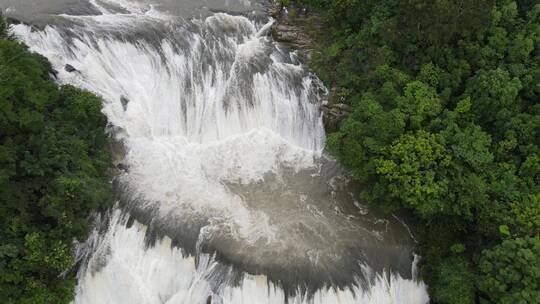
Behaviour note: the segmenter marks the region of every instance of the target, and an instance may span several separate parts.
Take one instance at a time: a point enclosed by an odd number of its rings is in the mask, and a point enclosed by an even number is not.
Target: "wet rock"
[[[56,80],[58,79],[58,71],[54,69],[53,68],[50,72],[50,74],[51,78],[52,78]]]
[[[292,5],[289,7],[284,7],[278,2],[268,7],[266,12],[276,20],[271,29],[272,36],[274,40],[289,44],[294,48],[299,50],[302,60],[308,64],[311,60],[313,49],[313,41],[305,27],[307,18],[310,17],[308,13],[307,9]]]
[[[292,43],[296,45],[303,46],[307,46],[311,45],[311,40],[309,36],[305,33],[301,27],[292,25],[284,24],[278,24],[275,28],[275,37],[279,41]]]
[[[352,110],[351,106],[341,103],[335,103],[337,104],[332,104],[330,107],[334,109],[336,109],[346,113],[351,113],[352,111]]]
[[[280,17],[281,14],[283,9],[282,5],[280,3],[276,3],[273,5],[269,5],[267,8],[267,14],[275,18]]]
[[[129,166],[123,163],[118,163],[116,166],[117,169],[121,171],[128,172],[129,168]]]
[[[352,112],[352,108],[348,105],[341,103],[326,105],[321,106],[321,110],[323,113],[323,121],[325,128],[327,132],[334,132],[338,131],[340,126],[341,122],[349,116]]]
[[[127,151],[124,140],[118,140],[110,136],[109,141],[109,147],[111,152],[112,160],[112,164],[121,164],[124,163],[127,153]],[[115,165],[113,166],[121,171],[121,168],[119,168]]]
[[[308,28],[316,27],[322,28],[323,24],[319,16],[294,2],[287,6],[283,6],[279,0],[268,6],[266,11],[268,15],[272,16],[276,21],[272,26],[272,36],[274,40],[289,44],[294,48],[300,51],[301,61],[308,64],[310,63],[314,50],[314,40],[309,34]],[[333,98],[340,96],[338,87],[335,87],[330,90],[329,95],[331,100],[330,104],[321,106],[325,128],[329,132],[334,132],[338,130],[342,121],[349,116],[352,111],[351,107],[343,102],[344,98]],[[322,94],[326,92],[318,92]]]
[[[336,103],[338,104],[324,105],[320,108],[325,114],[332,115],[338,117],[348,116],[352,112],[352,108],[348,105],[340,103]]]
[[[66,64],[65,66],[65,70],[70,73],[78,71],[76,68],[69,64]]]
[[[115,134],[123,130],[122,129],[121,127],[116,126],[110,122],[109,121],[106,125],[105,129],[106,133],[111,134]]]
[[[129,99],[122,95],[120,98],[121,103],[124,111],[128,110],[127,109],[127,107],[130,101],[129,100]]]
[[[310,36],[306,34],[303,28],[298,26],[287,24],[278,24],[273,26],[272,31],[272,35],[274,40],[285,43],[291,45],[294,49],[298,49],[300,52],[300,56],[304,62],[308,63],[311,61],[313,49],[312,47],[313,43]]]

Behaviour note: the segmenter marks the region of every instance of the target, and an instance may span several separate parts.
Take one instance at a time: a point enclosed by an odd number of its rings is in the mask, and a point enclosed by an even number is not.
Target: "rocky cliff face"
[[[294,48],[299,50],[301,54],[301,58],[308,64],[311,59],[311,55],[314,50],[313,47],[313,39],[308,33],[307,26],[309,21],[313,21],[307,9],[308,8],[297,7],[293,5],[288,6],[284,6],[278,1],[269,5],[267,10],[269,15],[273,17],[276,21],[272,28],[272,35],[275,40],[289,44]]]
[[[313,53],[318,51],[315,47],[316,43],[314,38],[315,34],[320,33],[320,28],[323,26],[318,17],[307,8],[297,6],[293,4],[286,6],[282,5],[280,1],[270,3],[266,12],[276,20],[272,28],[272,35],[275,40],[288,44],[294,49],[299,51],[300,58],[305,64],[310,65]],[[338,130],[341,122],[352,113],[352,108],[341,101],[338,97],[337,88],[332,88],[329,92],[329,102],[321,107],[326,132],[330,133]]]

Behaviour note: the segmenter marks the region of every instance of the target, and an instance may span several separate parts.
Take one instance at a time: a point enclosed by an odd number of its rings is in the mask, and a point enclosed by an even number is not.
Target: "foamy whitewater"
[[[47,57],[57,71],[57,81],[92,91],[103,98],[103,110],[109,121],[107,131],[121,147],[115,162],[121,169],[114,181],[118,201],[111,211],[97,220],[95,230],[87,241],[79,245],[76,254],[80,264],[75,304],[242,303],[429,303],[426,286],[415,277],[417,257],[413,253],[414,242],[406,226],[396,217],[380,215],[355,201],[353,185],[335,162],[323,154],[325,135],[319,108],[326,90],[288,48],[273,41],[269,35],[271,20],[253,11],[238,15],[218,13],[181,18],[145,1],[115,0],[88,0],[93,14],[57,14],[46,27],[37,28],[22,24],[13,26],[14,33],[34,51]],[[68,73],[66,64],[76,69]]]

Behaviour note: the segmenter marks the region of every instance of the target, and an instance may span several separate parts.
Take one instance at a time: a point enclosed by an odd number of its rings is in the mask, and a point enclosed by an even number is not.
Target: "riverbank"
[[[112,203],[112,190],[109,182],[110,172],[110,154],[107,137],[103,132],[106,120],[101,111],[101,99],[91,93],[68,86],[58,86],[52,78],[53,70],[50,63],[45,57],[29,52],[26,46],[16,41],[8,32],[7,22],[0,16],[0,197],[0,210],[0,299],[6,304],[25,303],[70,303],[73,299],[75,284],[76,262],[74,255],[75,243],[86,239],[92,224],[92,215],[109,208]]]
[[[539,17],[540,6],[530,1],[514,1],[510,0],[431,3],[419,6],[405,1],[392,3],[301,0],[281,2],[285,8],[279,12],[300,11],[300,18],[280,17],[275,28],[284,30],[274,34],[277,39],[303,37],[295,32],[308,28],[303,12],[319,14],[320,28],[297,45],[310,51],[309,64],[331,90],[331,104],[342,103],[350,114],[341,119],[334,129],[328,128],[328,148],[365,188],[357,196],[363,201],[391,210],[405,208],[414,214],[420,252],[424,259],[421,268],[422,277],[428,283],[433,303],[507,303],[511,302],[536,303],[540,301],[539,273],[540,265],[540,223],[537,219],[540,212],[540,110],[535,102],[539,97],[537,64],[540,60]],[[312,43],[311,47],[303,46],[305,40]]]
[[[84,250],[87,259],[79,273],[76,303],[156,303],[168,302],[203,303],[208,301],[228,303],[337,303],[376,302],[427,303],[426,286],[415,278],[410,232],[396,219],[364,208],[350,196],[349,180],[332,158],[321,155],[325,134],[320,118],[321,84],[283,45],[263,36],[268,31],[259,13],[231,14],[222,11],[197,19],[181,18],[143,4],[139,7],[121,7],[112,11],[102,7],[103,13],[79,18],[81,12],[70,10],[50,23],[46,31],[20,25],[15,28],[17,35],[34,49],[50,57],[61,81],[89,88],[104,98],[103,108],[113,128],[123,129],[127,153],[124,162],[128,170],[117,178],[126,196],[120,205],[131,217],[116,209],[110,221],[95,233]],[[392,267],[392,272],[385,272],[381,267]]]
[[[305,64],[311,68],[317,73],[317,63],[322,54],[322,47],[325,43],[322,38],[321,34],[324,33],[324,25],[321,14],[305,5],[299,4],[291,1],[287,5],[280,1],[269,3],[266,10],[268,15],[276,20],[271,30],[272,36],[274,40],[287,44],[293,49],[298,51],[300,60]],[[323,122],[327,133],[338,132],[341,122],[351,114],[352,109],[349,104],[344,104],[345,100],[341,95],[338,87],[331,87],[328,92],[327,103],[322,105],[321,108],[323,115]]]

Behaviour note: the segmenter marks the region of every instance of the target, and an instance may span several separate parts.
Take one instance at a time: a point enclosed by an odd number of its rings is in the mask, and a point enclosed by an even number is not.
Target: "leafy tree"
[[[446,210],[444,197],[448,191],[448,181],[443,172],[450,165],[451,156],[446,153],[445,147],[438,143],[436,135],[421,131],[416,133],[404,135],[392,144],[384,154],[384,158],[378,159],[376,169],[382,178],[380,182],[385,184],[384,188],[388,189],[391,199],[398,199],[405,205],[418,211],[421,216],[428,217]]]
[[[330,135],[329,140],[329,146],[342,160],[351,170],[351,173],[360,181],[367,182],[371,175],[375,173],[375,164],[369,161],[372,157],[381,153],[385,147],[399,137],[404,132],[405,124],[405,115],[398,110],[385,111],[380,103],[375,100],[372,94],[367,93],[359,100],[351,117],[343,122],[340,133]]]
[[[397,98],[397,108],[407,115],[408,123],[408,128],[414,130],[422,128],[422,123],[438,115],[442,110],[441,102],[435,89],[424,83],[419,81],[414,81],[406,84],[404,91],[404,96]]]
[[[522,88],[521,82],[516,78],[511,78],[508,72],[502,69],[498,68],[499,69],[488,71],[479,70],[476,75],[467,82],[466,94],[471,97],[473,104],[473,111],[479,116],[478,121],[484,126],[488,128],[492,128],[495,121],[506,121],[507,116],[519,111],[518,93]]]
[[[328,148],[363,186],[358,196],[365,202],[391,209],[409,209],[420,241],[419,248],[424,258],[422,273],[429,286],[434,303],[539,303],[538,250],[540,203],[540,22],[540,2],[525,0],[461,0],[349,1],[303,0],[296,2],[309,6],[320,14],[325,25],[315,39],[318,43],[312,66],[342,102],[350,103],[354,111],[327,140]],[[454,244],[463,244],[462,250],[453,250]]]
[[[401,30],[407,34],[412,41],[435,43],[447,42],[456,36],[466,34],[472,31],[477,31],[482,29],[485,25],[489,23],[489,11],[493,4],[493,1],[479,0],[450,0],[446,1],[426,0],[407,0],[405,1],[398,1],[398,5],[396,10]]]
[[[434,287],[433,294],[435,300],[445,303],[464,304],[471,304],[475,302],[475,289],[474,284],[470,284],[475,280],[474,274],[471,270],[469,263],[465,259],[453,257],[443,261],[438,269],[437,278],[440,283]]]
[[[51,67],[45,58],[27,51],[25,47],[7,37],[5,21],[0,18],[0,213],[0,302],[8,304],[22,303],[35,304],[70,303],[75,285],[75,280],[70,269],[74,267],[73,244],[74,239],[84,240],[89,228],[89,218],[92,213],[109,207],[111,202],[111,186],[106,179],[110,161],[107,139],[104,133],[105,119],[101,112],[101,102],[98,97],[70,86],[59,87],[50,79]]]
[[[513,303],[540,303],[540,239],[537,235],[536,237],[529,237],[510,239],[505,240],[500,244],[489,250],[484,250],[480,263],[481,276],[478,282],[480,290],[487,299],[494,303],[508,304]]]

